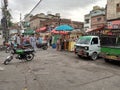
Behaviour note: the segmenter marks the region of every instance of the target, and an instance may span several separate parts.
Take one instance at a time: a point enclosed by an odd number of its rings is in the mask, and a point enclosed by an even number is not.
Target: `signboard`
[[[111,21],[107,22],[107,25],[108,29],[120,29],[120,20],[114,20],[116,21]]]

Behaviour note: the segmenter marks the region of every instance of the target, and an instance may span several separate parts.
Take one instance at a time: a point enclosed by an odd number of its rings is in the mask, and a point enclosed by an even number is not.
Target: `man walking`
[[[30,37],[30,43],[31,45],[34,49],[36,52],[36,40],[37,40],[34,34]]]

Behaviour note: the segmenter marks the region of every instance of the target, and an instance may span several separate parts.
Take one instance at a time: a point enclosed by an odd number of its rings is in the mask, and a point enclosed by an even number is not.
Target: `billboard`
[[[108,21],[107,24],[107,28],[110,29],[120,29],[120,20],[115,20],[113,21]]]

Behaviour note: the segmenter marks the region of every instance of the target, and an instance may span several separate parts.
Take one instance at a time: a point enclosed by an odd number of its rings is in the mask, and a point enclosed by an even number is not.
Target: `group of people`
[[[23,47],[27,44],[29,44],[33,47],[36,52],[37,48],[36,44],[48,43],[49,46],[51,46],[51,41],[52,43],[51,39],[51,35],[50,37],[47,36],[43,38],[40,34],[39,36],[35,34],[29,35],[24,36],[26,35],[24,35],[16,34],[10,38],[9,43],[10,44],[16,46],[20,46],[21,47],[22,46]],[[3,44],[4,44],[4,43],[3,42]]]
[[[56,49],[57,51],[66,50],[68,49],[69,43],[71,41],[77,42],[77,41],[79,37],[80,36],[70,38],[70,37],[65,38],[64,36],[62,37],[57,38],[56,47]]]
[[[14,35],[12,40],[9,40],[11,44],[15,46],[16,45],[18,47],[23,47],[28,44],[30,44],[36,51],[36,47],[35,43],[36,45],[36,40],[37,40],[34,34],[29,36],[19,35],[21,34],[16,34]],[[10,37],[10,39],[11,39],[11,38]]]

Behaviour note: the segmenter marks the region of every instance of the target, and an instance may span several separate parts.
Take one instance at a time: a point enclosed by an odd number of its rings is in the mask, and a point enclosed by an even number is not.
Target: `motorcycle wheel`
[[[48,46],[44,46],[43,49],[43,50],[47,50]]]
[[[33,60],[34,56],[34,54],[32,53],[26,55],[26,60],[29,61]]]
[[[4,62],[5,65],[8,65],[9,63],[13,58],[14,57],[8,56],[6,60]]]

